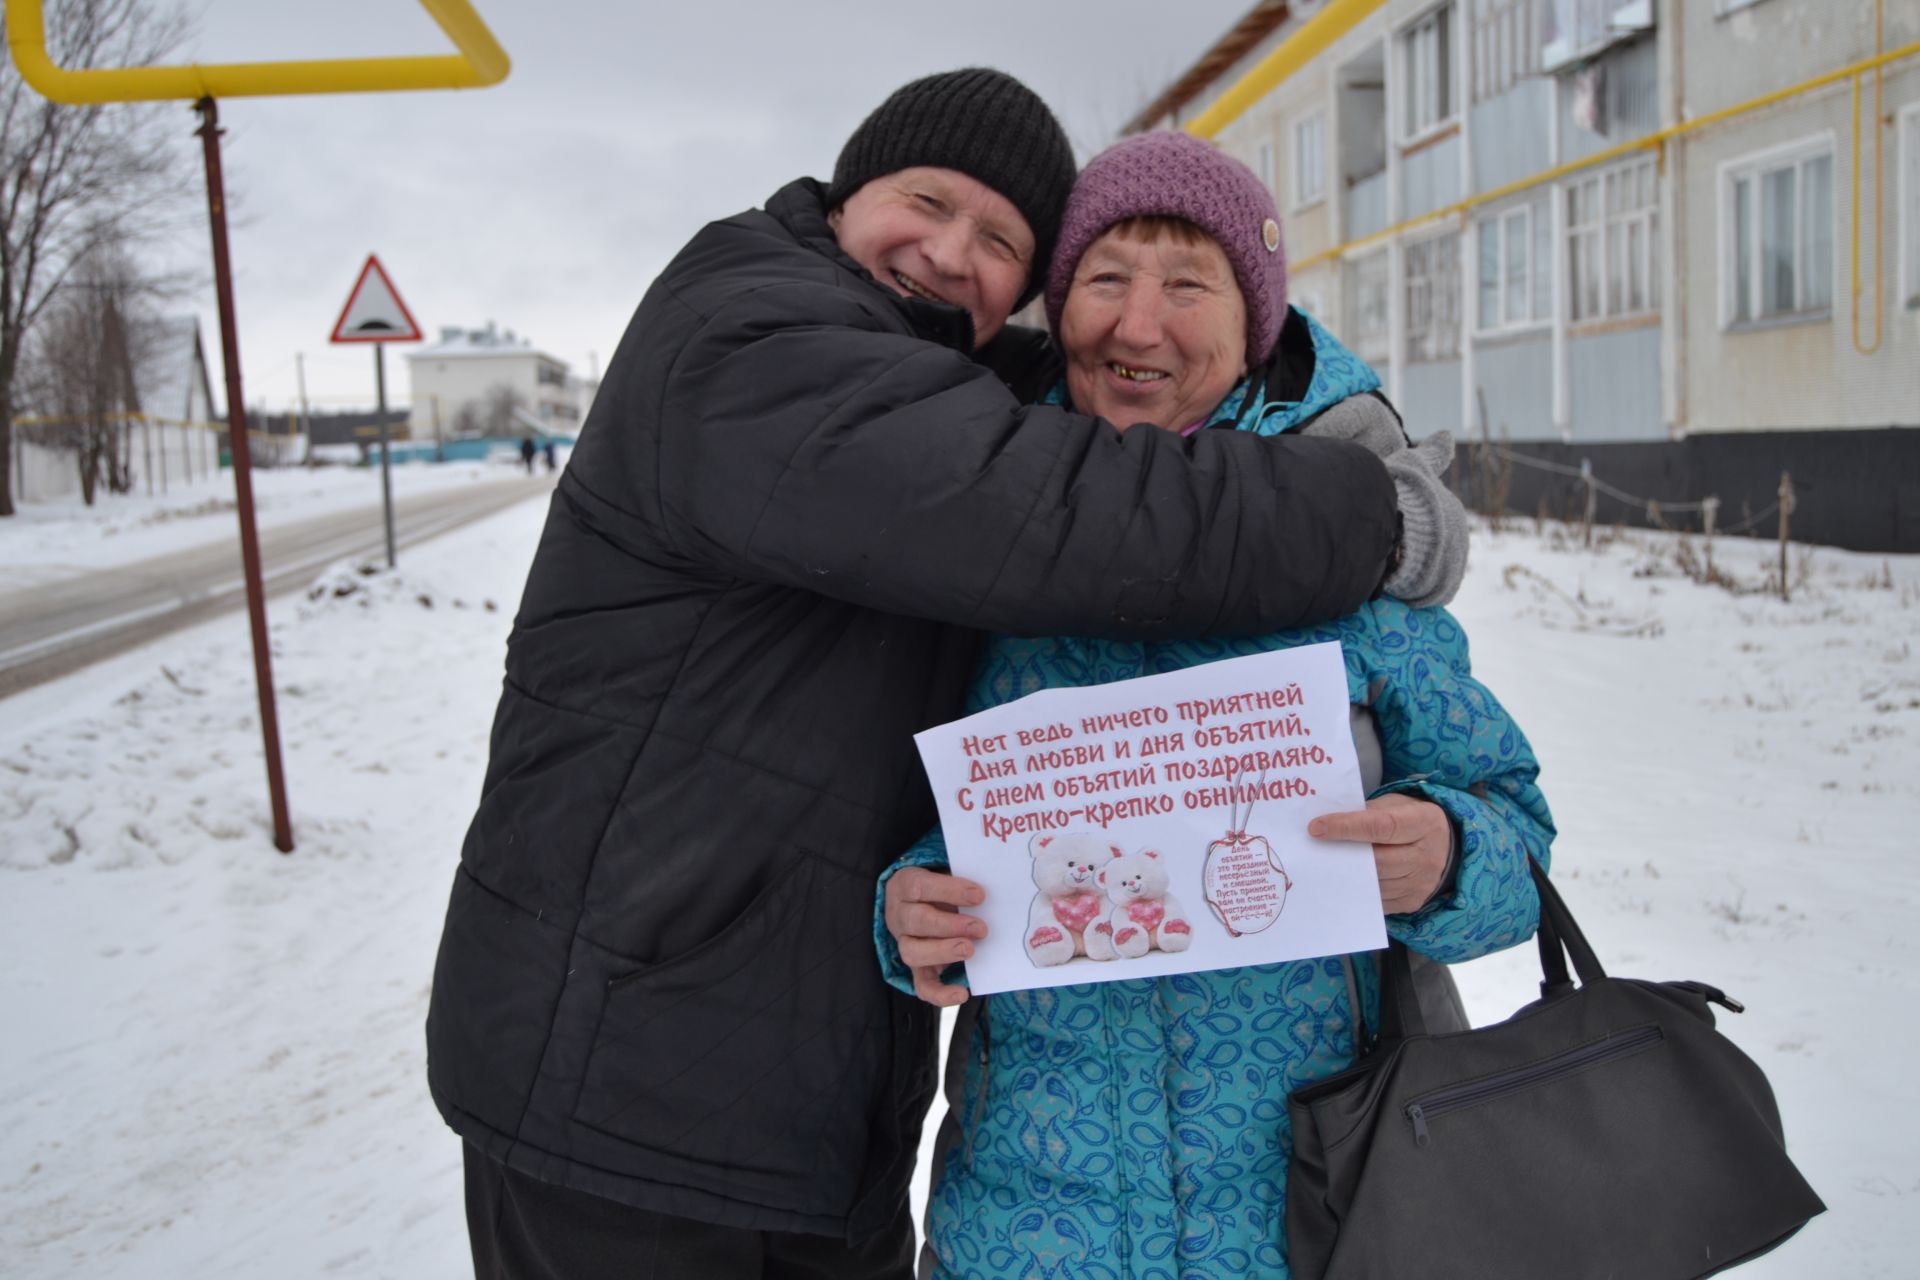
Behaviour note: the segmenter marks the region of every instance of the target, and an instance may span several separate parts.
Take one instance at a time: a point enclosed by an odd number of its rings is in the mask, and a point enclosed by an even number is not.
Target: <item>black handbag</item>
[[[1708,1276],[1769,1251],[1825,1207],[1788,1158],[1774,1096],[1759,1067],[1715,1030],[1711,1002],[1738,1013],[1743,1007],[1710,985],[1608,978],[1556,890],[1534,864],[1541,905],[1542,998],[1498,1025],[1440,1036],[1425,1033],[1403,946],[1390,946],[1383,968],[1379,1038],[1353,1068],[1290,1095],[1293,1141],[1286,1216],[1290,1265],[1297,1280],[1418,1277],[1422,1280],[1670,1280]]]

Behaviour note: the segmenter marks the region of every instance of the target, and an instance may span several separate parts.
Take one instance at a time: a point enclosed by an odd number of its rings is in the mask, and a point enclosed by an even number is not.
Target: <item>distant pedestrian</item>
[[[546,471],[551,473],[557,470],[556,448],[553,440],[549,438],[542,443],[542,454]]]
[[[520,455],[527,473],[532,475],[536,450],[535,441],[529,436],[524,436],[520,442]]]

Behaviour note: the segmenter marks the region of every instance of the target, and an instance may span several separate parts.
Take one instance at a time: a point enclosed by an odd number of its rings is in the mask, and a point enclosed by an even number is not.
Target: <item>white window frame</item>
[[[1551,323],[1551,291],[1549,287],[1543,303],[1539,273],[1551,271],[1551,261],[1541,261],[1537,250],[1542,229],[1537,223],[1550,223],[1551,207],[1529,202],[1511,205],[1476,221],[1471,229],[1476,238],[1479,271],[1484,272],[1489,260],[1482,231],[1493,230],[1493,262],[1495,266],[1494,316],[1490,322],[1481,305],[1481,280],[1478,273],[1471,283],[1476,334],[1497,335],[1539,328]],[[1515,285],[1510,270],[1512,264],[1511,247],[1516,225],[1525,255],[1525,269],[1519,285],[1525,304],[1521,315],[1509,315],[1507,304]]]
[[[1723,16],[1758,4],[1761,0],[1715,0],[1715,12],[1717,16]]]
[[[1567,255],[1568,271],[1565,310],[1570,324],[1585,325],[1633,317],[1658,316],[1661,305],[1659,238],[1660,173],[1657,158],[1650,154],[1569,178],[1559,196],[1566,201],[1566,240],[1559,250]],[[1606,199],[1609,179],[1622,180],[1642,167],[1648,171],[1649,200],[1624,210],[1609,210]],[[1574,262],[1576,242],[1586,249],[1582,257],[1598,263],[1598,293],[1595,311],[1581,313],[1582,280]],[[1577,192],[1592,190],[1594,215],[1589,221],[1575,221],[1573,205]],[[1644,289],[1640,306],[1631,305],[1631,293],[1636,274]],[[1639,254],[1629,258],[1634,230],[1638,230]],[[1615,284],[1621,297],[1615,301]]]
[[[1471,33],[1474,48],[1472,98],[1475,104],[1495,98],[1538,73],[1540,44],[1536,32],[1539,0],[1472,0]]]
[[[1402,257],[1405,359],[1410,363],[1439,362],[1459,358],[1461,347],[1462,249],[1459,231],[1450,230],[1406,240],[1398,247]],[[1451,280],[1432,270],[1432,256],[1445,241],[1452,244]],[[1429,333],[1451,328],[1450,341],[1438,349],[1425,350],[1433,341]],[[1416,290],[1424,288],[1426,295],[1425,325],[1418,323],[1418,310],[1414,304]],[[1413,265],[1415,251],[1428,255],[1423,260],[1424,271],[1416,272]]]
[[[1896,311],[1905,310],[1920,312],[1920,100],[1901,108],[1897,118],[1898,153],[1899,157],[1898,207],[1899,239]]]
[[[1290,126],[1291,185],[1290,194],[1290,212],[1297,212],[1325,201],[1327,185],[1326,114],[1324,108],[1317,108],[1295,119]],[[1310,149],[1306,144],[1308,126],[1312,126],[1313,145]]]
[[[1389,254],[1394,251],[1390,246],[1367,251],[1346,259],[1343,263],[1341,337],[1357,356],[1371,364],[1384,367],[1391,355],[1392,273]],[[1359,273],[1365,268],[1374,268],[1377,263],[1377,331],[1364,328],[1369,314],[1368,295],[1361,291]]]
[[[1830,322],[1839,279],[1838,266],[1840,243],[1838,232],[1839,172],[1836,138],[1829,130],[1724,161],[1718,166],[1719,320],[1722,332],[1772,327],[1783,324]],[[1829,163],[1827,215],[1829,248],[1827,271],[1828,296],[1823,303],[1761,314],[1757,297],[1754,314],[1736,319],[1738,280],[1737,264],[1738,240],[1735,218],[1735,188],[1738,181],[1750,181],[1753,194],[1752,217],[1760,218],[1760,189],[1765,176],[1791,168],[1795,173],[1795,244],[1794,277],[1796,293],[1803,287],[1809,242],[1804,172],[1807,162],[1824,157]],[[1751,245],[1750,276],[1755,292],[1761,291],[1764,248],[1757,223]]]
[[[1460,37],[1456,6],[1450,0],[1427,10],[1396,31],[1393,45],[1394,66],[1389,73],[1401,77],[1401,119],[1392,123],[1400,145],[1409,147],[1447,128],[1458,120],[1462,86],[1456,83],[1455,44]],[[1416,66],[1429,63],[1425,78],[1416,75]],[[1441,49],[1440,30],[1444,24],[1446,33],[1445,50]],[[1431,92],[1436,82],[1441,87],[1438,94]]]
[[[1274,146],[1271,138],[1263,138],[1256,144],[1254,170],[1264,187],[1271,193],[1276,189],[1275,179]]]
[[[1539,51],[1539,71],[1556,72],[1655,26],[1655,7],[1651,0],[1540,0],[1542,8],[1536,28]],[[1546,10],[1552,10],[1556,37],[1548,42]]]

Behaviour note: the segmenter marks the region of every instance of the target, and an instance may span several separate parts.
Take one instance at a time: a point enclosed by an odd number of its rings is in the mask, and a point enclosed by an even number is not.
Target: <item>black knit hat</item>
[[[1072,149],[1056,117],[1038,96],[1013,77],[992,69],[970,68],[927,76],[899,88],[856,129],[839,155],[825,201],[829,209],[836,208],[871,180],[912,166],[949,168],[975,178],[1009,200],[1022,213],[1037,241],[1027,287],[1019,303],[1022,307],[1040,292],[1075,173]]]

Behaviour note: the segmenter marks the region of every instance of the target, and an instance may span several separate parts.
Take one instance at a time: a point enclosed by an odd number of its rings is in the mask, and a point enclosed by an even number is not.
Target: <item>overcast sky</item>
[[[1188,65],[1250,6],[1250,0],[988,0],[938,5],[917,0],[699,3],[630,0],[476,0],[476,7],[514,61],[504,84],[473,91],[230,99],[221,103],[246,400],[279,411],[295,402],[295,352],[305,352],[308,390],[316,408],[372,404],[372,358],[364,347],[330,347],[326,339],[366,253],[376,252],[424,330],[497,322],[584,372],[596,357],[602,368],[649,281],[701,224],[757,204],[799,174],[827,177],[845,135],[896,86],[925,73],[969,65],[995,65],[1020,77],[1056,107],[1082,159],[1112,140],[1119,125]],[[445,52],[448,44],[416,0],[197,0],[197,33],[180,60],[228,61]],[[195,118],[179,105],[182,183],[194,199],[174,256],[205,276],[197,304],[219,398],[224,404]],[[389,397],[406,398],[404,345],[389,351]]]

